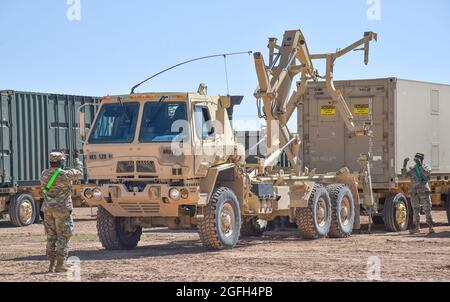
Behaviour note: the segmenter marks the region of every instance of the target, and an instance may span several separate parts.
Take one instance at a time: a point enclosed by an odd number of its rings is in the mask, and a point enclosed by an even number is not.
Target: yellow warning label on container
[[[367,104],[356,104],[358,105],[354,105],[354,115],[361,116],[369,115],[369,105]]]
[[[336,116],[336,107],[331,105],[326,105],[328,106],[322,106],[321,109],[321,116]]]

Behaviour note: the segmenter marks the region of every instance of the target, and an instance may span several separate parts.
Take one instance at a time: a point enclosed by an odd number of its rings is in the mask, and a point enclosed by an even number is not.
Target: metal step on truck
[[[91,130],[80,129],[85,142],[84,151],[90,182],[83,187],[82,194],[90,206],[98,206],[97,228],[100,241],[105,249],[131,249],[137,246],[144,228],[160,227],[181,228],[196,226],[203,246],[213,249],[234,248],[241,235],[263,235],[266,222],[285,215],[297,223],[300,235],[308,239],[331,237],[343,238],[351,235],[354,229],[360,229],[360,215],[370,215],[375,209],[371,193],[370,160],[365,162],[361,175],[353,175],[347,167],[336,172],[316,173],[312,170],[302,169],[300,159],[300,136],[291,134],[287,125],[304,96],[310,81],[318,81],[323,78],[332,97],[331,103],[335,105],[350,132],[359,136],[373,136],[369,123],[357,123],[342,94],[333,84],[334,60],[356,49],[364,51],[366,64],[368,63],[370,42],[377,39],[376,33],[367,32],[362,39],[335,53],[310,55],[305,38],[300,30],[287,30],[280,44],[274,37],[269,40],[269,60],[267,65],[261,53],[254,53],[254,62],[259,85],[255,92],[259,116],[265,120],[267,127],[265,140],[270,155],[247,167],[244,147],[237,143],[232,123],[232,113],[243,97],[221,96],[208,96],[204,85],[200,86],[197,93],[176,92],[160,93],[135,93],[133,88],[130,94],[104,97]],[[285,153],[290,163],[290,169],[273,169],[281,153]],[[327,68],[323,76],[314,68],[313,60],[325,60]],[[298,75],[299,80],[293,93],[290,88]],[[362,199],[357,189],[361,186],[364,191]],[[79,118],[83,120],[83,109]]]
[[[64,150],[83,149],[78,135],[79,119],[78,109],[85,104],[97,104],[101,103],[101,98],[81,96],[1,90],[0,95],[0,198],[0,218],[7,215],[13,225],[19,227],[27,226],[39,221],[40,217],[39,212],[42,201],[40,179],[42,171],[48,168],[48,157],[50,152]],[[81,181],[74,185],[73,198],[75,205],[81,206]],[[85,121],[86,127],[90,127],[95,114],[95,106],[89,107]],[[67,160],[68,165],[73,164],[70,156]]]

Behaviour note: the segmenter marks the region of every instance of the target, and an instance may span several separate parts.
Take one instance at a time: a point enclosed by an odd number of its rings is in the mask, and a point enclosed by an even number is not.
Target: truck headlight
[[[93,197],[93,192],[92,190],[88,188],[88,189],[85,190],[84,193],[85,198],[90,199],[94,198]]]
[[[171,189],[169,192],[169,196],[172,200],[177,201],[181,199],[181,192],[177,189]]]
[[[93,192],[93,198],[98,201],[102,200],[102,194],[100,190],[99,189],[95,189]]]

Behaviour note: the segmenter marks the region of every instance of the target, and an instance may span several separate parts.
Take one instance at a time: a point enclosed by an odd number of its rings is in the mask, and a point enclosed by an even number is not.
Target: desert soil
[[[95,222],[89,209],[76,209],[75,214],[76,232],[71,242],[71,255],[80,258],[80,281],[264,281],[367,281],[373,279],[380,279],[384,281],[450,281],[450,228],[447,223],[445,212],[434,212],[435,218],[438,223],[437,234],[429,236],[424,228],[420,235],[409,235],[409,233],[387,233],[381,228],[376,228],[372,234],[356,234],[346,239],[329,239],[310,241],[303,240],[298,237],[295,230],[280,232],[269,232],[264,237],[243,239],[234,250],[216,251],[208,251],[203,248],[195,231],[172,231],[165,229],[145,230],[138,248],[131,251],[105,251],[97,239]],[[38,224],[24,228],[13,228],[8,221],[0,221],[0,281],[71,281],[65,274],[46,274],[47,262],[45,254],[45,238],[42,224]],[[380,270],[376,269],[379,260]]]

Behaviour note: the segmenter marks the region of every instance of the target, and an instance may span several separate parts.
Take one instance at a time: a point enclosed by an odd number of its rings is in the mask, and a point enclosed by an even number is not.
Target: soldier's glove
[[[408,158],[407,157],[404,161],[404,168],[406,168],[408,164],[408,162],[411,160]]]
[[[72,155],[74,159],[78,159],[79,157],[79,151],[76,149],[74,149]]]

